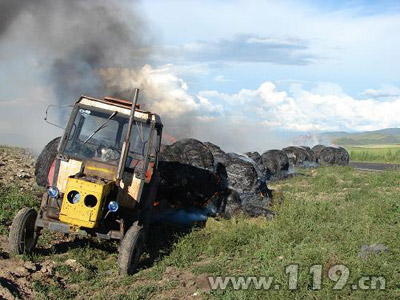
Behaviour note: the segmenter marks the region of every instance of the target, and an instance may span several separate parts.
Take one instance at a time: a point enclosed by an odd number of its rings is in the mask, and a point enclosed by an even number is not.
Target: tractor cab
[[[96,236],[100,238],[121,240],[119,264],[121,274],[132,274],[139,258],[131,256],[140,252],[140,247],[149,223],[151,211],[157,190],[158,180],[157,167],[163,126],[159,115],[146,111],[140,110],[137,104],[138,89],[133,102],[112,98],[97,99],[83,96],[74,105],[69,121],[59,144],[53,160],[48,162],[49,168],[47,175],[47,191],[43,196],[41,206],[38,213],[32,209],[28,211],[32,219],[29,224],[13,223],[17,233],[23,225],[28,234],[24,236],[13,233],[13,227],[10,232],[10,245],[14,253],[18,254],[32,251],[42,228],[59,232]],[[31,243],[25,240],[31,236]]]

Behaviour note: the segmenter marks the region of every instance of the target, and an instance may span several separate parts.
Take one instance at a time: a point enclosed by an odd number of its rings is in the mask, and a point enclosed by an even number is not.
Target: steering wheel
[[[97,149],[96,153],[97,152],[101,158],[101,160],[106,162],[113,161],[117,161],[120,159],[121,155],[121,150],[111,146],[100,145]],[[105,151],[103,154],[103,150]]]

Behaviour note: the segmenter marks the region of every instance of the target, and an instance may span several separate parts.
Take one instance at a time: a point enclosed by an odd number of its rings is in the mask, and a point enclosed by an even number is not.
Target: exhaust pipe
[[[133,124],[136,107],[138,99],[139,91],[138,87],[136,88],[134,93],[134,97],[132,105],[131,112],[128,125],[126,136],[122,146],[121,155],[117,171],[116,181],[117,185],[121,187],[121,182],[123,174],[125,167],[126,161],[130,147],[130,143],[131,129]]]

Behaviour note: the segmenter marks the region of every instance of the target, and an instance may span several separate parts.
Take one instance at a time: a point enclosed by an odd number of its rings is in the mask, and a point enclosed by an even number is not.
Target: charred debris
[[[298,168],[305,168],[316,167],[320,165],[347,165],[349,161],[349,153],[343,148],[326,147],[320,144],[312,148],[306,146],[300,147],[292,146],[279,150],[269,150],[261,154],[257,152],[249,152],[242,154],[224,152],[219,146],[208,142],[204,143],[195,139],[183,139],[164,147],[161,153],[159,165],[160,181],[158,192],[156,209],[163,213],[155,214],[158,220],[186,223],[206,220],[208,216],[222,216],[228,218],[235,214],[239,213],[254,217],[262,216],[271,217],[272,213],[268,208],[272,200],[272,191],[267,187],[267,182],[286,178],[295,174]]]

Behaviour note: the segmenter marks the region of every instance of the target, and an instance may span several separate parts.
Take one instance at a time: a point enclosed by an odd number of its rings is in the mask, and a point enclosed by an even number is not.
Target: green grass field
[[[400,145],[367,145],[363,146],[343,146],[348,150],[350,154],[350,159],[353,161],[377,162],[388,163],[400,163]]]
[[[0,187],[0,234],[8,234],[8,226],[11,225],[12,219],[20,208],[25,206],[32,207],[37,207],[39,203],[37,199],[31,194],[27,192],[23,191],[19,188],[15,186],[11,187]]]
[[[33,283],[38,299],[67,299],[73,297],[84,299],[153,299],[184,298],[189,288],[181,285],[179,277],[189,274],[194,281],[209,275],[235,276],[239,275],[260,276],[274,276],[274,283],[281,286],[281,290],[233,290],[231,286],[226,290],[199,292],[198,299],[394,299],[400,296],[399,288],[400,202],[400,172],[372,173],[358,172],[349,167],[325,167],[307,172],[289,180],[275,183],[271,186],[276,192],[276,200],[272,208],[277,215],[273,220],[240,218],[229,220],[209,220],[206,228],[193,231],[176,239],[172,245],[150,265],[144,264],[143,269],[134,276],[122,278],[117,275],[117,244],[77,239],[77,244],[70,244],[70,250],[59,253],[55,250],[47,254],[37,254],[22,258],[35,261],[52,260],[56,263],[56,274],[64,279],[45,282],[38,280]],[[350,285],[362,276],[382,276],[386,277],[386,289],[373,291],[350,290]],[[328,278],[328,268],[338,264],[345,265],[350,271],[350,276],[343,290],[333,290],[334,282]],[[0,218],[0,225],[9,225],[10,217],[22,204],[18,190],[10,190],[7,197],[0,197],[3,209],[16,198],[17,202]],[[389,248],[390,252],[361,259],[358,255],[363,244],[369,245],[380,242]],[[298,290],[292,291],[287,290],[288,277],[284,268],[290,264],[299,264]],[[311,283],[310,267],[315,264],[322,265],[322,289],[315,291],[310,289]],[[83,267],[79,270],[73,270],[64,263],[69,258],[75,259]],[[41,247],[51,243],[53,235],[47,233],[39,240]],[[171,276],[172,268],[180,276]],[[28,196],[27,204],[33,203]],[[278,199],[282,199],[282,205],[278,204]]]

